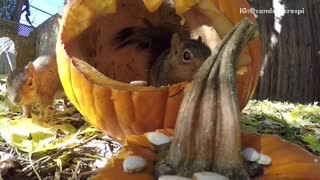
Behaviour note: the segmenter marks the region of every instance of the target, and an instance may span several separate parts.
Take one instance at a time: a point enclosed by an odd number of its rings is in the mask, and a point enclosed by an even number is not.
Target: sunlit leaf
[[[31,138],[28,136],[16,134],[9,132],[7,132],[8,137],[6,138],[10,137],[10,144],[17,148],[18,149],[25,152],[32,152],[33,150],[32,141],[28,138]],[[5,140],[8,142],[8,139]],[[3,135],[2,137],[4,137]]]
[[[42,152],[50,149],[54,149],[51,142],[54,141],[55,137],[50,134],[39,132],[35,133],[32,133],[31,136],[32,137],[30,141],[31,141],[32,147],[32,152],[30,153]]]
[[[5,119],[0,119],[1,126],[0,127],[1,132],[1,136],[9,143],[16,147],[20,150],[26,152],[32,153],[41,152],[49,150],[55,149],[77,143],[77,135],[79,134],[73,126],[67,123],[60,125],[49,124],[45,122],[41,122],[35,115],[33,119],[25,118],[20,118],[13,121],[9,121]],[[59,130],[67,135],[60,138],[56,138]]]
[[[97,129],[88,124],[86,124],[82,126],[79,130],[79,134],[90,134],[94,133],[98,131]]]
[[[68,123],[65,123],[61,125],[59,124],[57,125],[53,125],[52,128],[58,130],[58,129],[65,133],[66,134],[72,134],[76,132],[77,130],[76,131],[75,127]]]
[[[25,135],[23,134],[27,134],[41,132],[51,134],[55,134],[55,130],[53,129],[48,125],[47,126],[47,127],[42,126],[34,122],[32,119],[28,118],[21,117],[21,118],[15,120],[10,123],[7,128],[13,133]]]
[[[78,133],[76,133],[74,134],[69,135],[59,138],[55,139],[51,144],[51,149],[55,149],[69,146],[73,145],[78,144],[80,140],[77,139]]]

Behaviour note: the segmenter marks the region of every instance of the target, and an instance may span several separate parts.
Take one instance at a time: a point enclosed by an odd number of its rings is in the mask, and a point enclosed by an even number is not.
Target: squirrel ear
[[[202,37],[200,35],[197,40],[197,41],[202,42]]]
[[[171,47],[177,47],[180,43],[180,38],[178,34],[179,33],[174,33],[171,39]]]
[[[26,65],[26,69],[25,69],[28,74],[32,77],[33,77],[35,73],[35,69],[33,64],[31,63],[33,62],[29,62],[27,66]]]

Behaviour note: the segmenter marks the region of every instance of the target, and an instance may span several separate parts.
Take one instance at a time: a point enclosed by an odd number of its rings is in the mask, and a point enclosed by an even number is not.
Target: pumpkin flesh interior
[[[98,73],[92,72],[90,77],[96,76],[100,78],[89,78],[95,83],[106,85],[119,85],[114,88],[121,88],[129,89],[126,83],[136,80],[147,80],[151,56],[147,49],[140,49],[134,46],[126,46],[123,48],[115,48],[114,38],[116,33],[127,27],[146,27],[142,19],[146,18],[156,25],[163,22],[164,15],[155,13],[150,13],[141,0],[123,1],[117,0],[116,12],[109,12],[111,8],[107,8],[105,13],[90,8],[86,10],[89,15],[85,15],[79,18],[79,14],[74,19],[70,18],[66,22],[75,25],[70,25],[64,26],[65,30],[62,33],[62,42],[67,55],[73,59],[76,58],[85,62],[108,78],[102,78]],[[191,8],[190,10],[183,14],[190,29],[191,33],[201,26],[206,25],[213,27],[217,34],[221,37],[233,27],[232,23],[210,1],[201,1],[198,5]],[[247,47],[242,54],[238,66],[251,64],[251,58]],[[69,35],[71,30],[66,29],[82,23],[83,28],[83,32],[75,32],[77,35]],[[215,38],[215,36],[208,40],[211,49],[213,49],[220,39]],[[73,17],[72,14],[77,13],[76,8],[69,9],[69,16]],[[90,72],[86,70],[81,70],[82,66],[76,67],[84,73]],[[76,7],[90,6],[87,3]],[[140,90],[146,90],[149,88],[143,88]],[[70,36],[75,38],[69,40]],[[65,41],[64,36],[68,36]],[[107,83],[98,83],[103,81]],[[156,88],[148,87],[154,90]],[[134,89],[139,91],[139,88]]]

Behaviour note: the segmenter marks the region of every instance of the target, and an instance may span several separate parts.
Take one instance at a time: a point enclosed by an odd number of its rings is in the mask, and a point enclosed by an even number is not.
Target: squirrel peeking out
[[[211,50],[207,45],[202,42],[202,38],[199,36],[197,40],[189,39],[181,39],[177,33],[172,36],[171,43],[171,48],[164,51],[159,57],[153,65],[150,72],[150,81],[149,81],[152,86],[160,86],[177,83],[185,81],[192,81],[193,77],[197,71],[201,66],[206,59],[211,55]]]
[[[48,110],[49,106],[53,103],[54,98],[62,98],[66,99],[59,77],[58,72],[56,58],[55,56],[39,56],[35,61],[31,62],[21,71],[16,70],[9,73],[7,77],[6,90],[7,96],[10,101],[14,104],[23,106],[23,116],[31,117],[31,109],[34,104],[39,103],[40,105],[40,117],[46,119],[47,119],[48,115]]]
[[[211,50],[206,44],[202,42],[202,38],[200,37],[196,40],[191,39],[189,29],[186,24],[182,26],[180,24],[164,23],[155,27],[149,20],[143,19],[146,27],[128,27],[123,29],[116,34],[114,40],[115,44],[115,48],[122,48],[129,45],[134,45],[138,48],[145,49],[149,49],[151,55],[149,72],[149,84],[153,86],[162,86],[192,80],[194,75],[203,63],[211,54]]]

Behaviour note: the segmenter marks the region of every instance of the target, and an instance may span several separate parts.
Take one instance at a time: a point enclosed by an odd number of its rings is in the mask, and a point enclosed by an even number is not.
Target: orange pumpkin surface
[[[137,86],[133,86],[127,83],[134,80],[147,80],[146,68],[148,56],[148,52],[129,47],[125,49],[115,50],[110,42],[116,33],[122,28],[141,25],[141,17],[149,17],[155,24],[162,19],[156,17],[157,9],[163,4],[162,0],[145,1],[139,0],[105,0],[101,1],[83,0],[71,0],[66,7],[61,24],[56,48],[60,78],[67,95],[70,100],[90,124],[114,138],[121,139],[131,134],[141,134],[145,132],[163,128],[174,128],[175,122],[184,93],[184,89],[189,83],[182,83],[160,88]],[[253,14],[240,14],[240,8],[249,8],[247,1],[243,0],[234,1],[230,0],[175,0],[176,13],[182,15],[190,27],[191,32],[202,25],[211,25],[221,38],[234,27],[243,17],[248,17],[254,21]],[[237,70],[242,71],[237,76],[238,98],[242,110],[253,94],[256,86],[260,69],[261,59],[260,39],[256,38],[244,49],[237,63]]]
[[[275,180],[279,179],[292,180],[315,180],[320,178],[320,158],[315,156],[298,146],[282,139],[278,136],[270,135],[242,134],[242,147],[251,147],[255,149],[260,153],[266,154],[272,158],[272,164],[269,166],[264,166],[264,175],[255,179],[268,180]],[[110,160],[106,167],[99,172],[99,174],[92,180],[113,180],[117,179],[126,180],[153,180],[155,179],[152,174],[153,166],[156,160],[156,155],[154,151],[155,147],[147,139],[145,135],[133,135],[127,137],[124,142],[124,147],[117,156]],[[122,164],[125,158],[130,155],[135,155],[143,157],[147,162],[147,167],[140,173],[129,174],[124,172]],[[166,130],[156,130],[169,136],[173,136],[173,130],[168,129]]]

